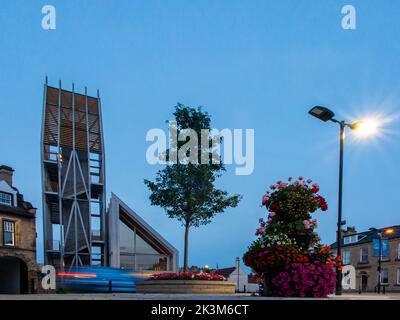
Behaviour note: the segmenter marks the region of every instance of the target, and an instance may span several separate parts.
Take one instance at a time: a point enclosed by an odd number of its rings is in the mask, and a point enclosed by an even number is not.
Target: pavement
[[[200,294],[196,295],[178,294],[151,294],[129,293],[80,293],[70,293],[66,294],[43,294],[21,295],[8,295],[0,294],[0,300],[232,300],[236,301],[241,300],[316,300],[315,298],[292,298],[270,297],[265,297],[253,296],[249,294],[221,295],[204,295]],[[372,293],[365,293],[361,294],[344,294],[341,296],[332,295],[326,298],[318,299],[317,300],[400,300],[400,293],[389,293],[380,295]]]

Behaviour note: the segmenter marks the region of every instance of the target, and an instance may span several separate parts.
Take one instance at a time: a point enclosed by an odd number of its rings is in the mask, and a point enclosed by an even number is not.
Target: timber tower
[[[75,266],[92,265],[107,265],[105,250],[106,246],[105,205],[106,197],[104,144],[101,111],[101,101],[97,90],[97,97],[88,96],[86,86],[83,94],[76,93],[73,83],[71,91],[62,89],[60,80],[58,87],[48,86],[47,76],[44,87],[44,95],[41,146],[42,183],[44,240],[44,251],[45,263],[53,265],[59,270]]]

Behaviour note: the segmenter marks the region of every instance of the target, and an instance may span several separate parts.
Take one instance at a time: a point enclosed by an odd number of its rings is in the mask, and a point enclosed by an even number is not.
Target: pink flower
[[[312,222],[312,223],[314,226],[315,227],[319,226],[318,225],[317,219],[313,219]]]
[[[307,179],[307,183],[309,184],[313,181],[311,179]]]
[[[274,217],[276,214],[276,212],[270,212],[269,216],[272,217]]]
[[[278,187],[274,184],[269,187],[274,190],[275,189]]]
[[[267,205],[268,205],[269,200],[269,196],[268,195],[264,195],[262,198],[262,206]]]
[[[288,178],[289,183],[292,179],[292,177],[288,177]]]
[[[303,222],[305,229],[309,229],[310,227],[310,221],[308,220],[304,220]]]
[[[299,181],[300,179],[300,181],[304,179],[304,177],[303,176],[299,176],[298,179]]]
[[[255,235],[259,235],[265,232],[266,230],[266,228],[265,227],[261,227],[257,229]]]

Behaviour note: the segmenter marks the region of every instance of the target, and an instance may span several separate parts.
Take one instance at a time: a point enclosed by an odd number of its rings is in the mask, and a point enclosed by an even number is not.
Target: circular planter
[[[203,280],[146,280],[136,284],[137,292],[140,293],[162,293],[185,294],[235,294],[236,283],[227,281]]]

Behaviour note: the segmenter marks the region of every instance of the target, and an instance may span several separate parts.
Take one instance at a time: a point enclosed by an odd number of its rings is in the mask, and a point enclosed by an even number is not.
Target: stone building
[[[349,227],[342,232],[342,258],[344,266],[353,266],[355,270],[355,290],[359,292],[373,292],[377,290],[378,282],[380,277],[381,288],[388,292],[400,292],[400,225],[378,229],[370,228],[370,230],[358,233],[354,227]],[[379,277],[378,267],[379,257],[379,235],[382,235],[381,249],[383,247],[381,261],[381,276]],[[346,283],[346,278],[343,282],[343,288],[350,287],[350,283]],[[337,247],[336,242],[330,246],[335,253]],[[349,277],[347,281],[351,281]]]
[[[37,285],[36,256],[36,230],[35,221],[36,209],[29,202],[25,201],[23,195],[13,185],[13,169],[7,166],[1,165],[0,168],[0,293],[16,294],[21,293],[32,293],[36,291]]]

